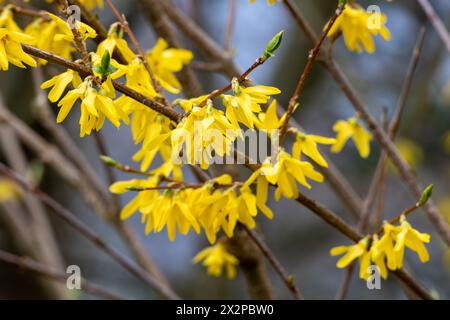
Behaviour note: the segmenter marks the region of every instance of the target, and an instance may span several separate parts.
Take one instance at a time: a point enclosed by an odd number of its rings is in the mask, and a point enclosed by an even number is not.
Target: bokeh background
[[[435,185],[433,198],[450,218],[450,177],[450,56],[415,0],[397,0],[392,2],[371,0],[358,2],[365,7],[376,3],[387,14],[392,40],[386,43],[377,38],[377,50],[373,55],[348,52],[340,38],[335,45],[335,56],[372,113],[379,118],[384,107],[392,116],[420,27],[428,26],[424,48],[401,125],[399,144],[410,159],[422,182]],[[270,205],[276,214],[273,222],[258,216],[258,224],[268,244],[289,272],[293,274],[304,296],[309,299],[333,299],[345,272],[334,267],[337,259],[329,255],[329,248],[350,242],[299,204],[283,200],[277,203],[271,199]],[[286,106],[306,60],[310,45],[282,4],[269,7],[264,0],[258,0],[253,6],[246,0],[238,0],[233,46],[236,63],[243,69],[250,65],[275,33],[285,29],[284,41],[276,56],[251,75],[255,82],[279,87],[283,93],[277,99]],[[165,233],[146,235],[137,215],[128,220],[156,262],[182,297],[196,299],[244,299],[249,297],[242,274],[233,280],[209,277],[202,266],[193,264],[191,260],[198,251],[208,245],[205,235],[177,236],[176,242],[170,244]],[[84,277],[131,298],[155,299],[154,293],[61,221],[51,218],[66,265],[80,265]],[[317,64],[307,83],[300,108],[295,115],[296,120],[309,132],[332,137],[334,121],[355,115],[353,108],[326,71]],[[416,228],[433,236],[429,246],[431,261],[422,265],[415,256],[408,254],[406,260],[413,274],[438,296],[445,299],[450,298],[450,267],[445,248],[423,211],[418,210],[410,219]],[[114,230],[85,206],[77,194],[50,169],[45,169],[42,187],[72,210],[120,251],[130,254]],[[15,69],[0,75],[0,90],[10,108],[51,142],[52,137],[47,134],[33,115],[33,94],[29,72]],[[173,3],[191,16],[220,44],[224,41],[228,11],[228,0],[177,0]],[[341,154],[330,156],[361,196],[365,197],[380,151],[374,141],[371,156],[365,160],[360,158],[351,142]],[[45,297],[31,274],[0,263],[0,299],[28,298],[35,299]],[[391,167],[386,183],[384,215],[389,219],[416,201]],[[103,130],[111,156],[122,163],[132,163],[131,157],[136,150],[127,126],[118,130],[107,124]],[[365,283],[353,276],[348,297],[352,299],[405,299],[404,293],[392,277],[382,283],[382,290],[367,290]],[[144,48],[151,48],[157,38],[143,15],[137,1],[115,1],[126,14]],[[336,0],[295,1],[318,33],[332,13]],[[92,138],[78,138],[78,116],[74,111],[64,125],[98,171],[104,176]],[[347,221],[354,223],[353,218],[325,182],[314,186],[308,194],[324,203]],[[221,75],[198,71],[204,89],[209,91],[223,85],[229,80]],[[0,224],[0,248],[19,253],[10,231]],[[433,5],[450,30],[450,1],[434,0]],[[268,264],[267,266],[277,297],[289,299],[289,293]],[[184,45],[194,52],[196,62],[205,60],[188,39]],[[95,297],[77,291],[69,293],[74,297],[91,299]],[[106,9],[101,15],[103,21],[114,22],[112,17]],[[124,205],[133,195],[127,195],[121,198]],[[128,179],[126,174],[118,173],[119,179]]]

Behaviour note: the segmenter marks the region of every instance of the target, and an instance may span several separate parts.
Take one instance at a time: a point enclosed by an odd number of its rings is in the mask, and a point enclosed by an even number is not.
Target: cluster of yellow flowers
[[[233,184],[232,178],[228,175],[222,175],[202,185],[183,185],[182,180],[182,174],[179,169],[169,168],[169,161],[164,166],[151,172],[152,176],[145,180],[134,179],[129,181],[117,182],[110,187],[111,192],[120,194],[132,190],[139,191],[138,195],[122,210],[121,216],[124,220],[140,210],[142,222],[146,224],[146,233],[154,232],[158,233],[166,227],[170,241],[175,240],[176,230],[183,234],[187,234],[191,228],[198,234],[203,229],[211,245],[216,242],[218,232],[222,230],[228,237],[232,237],[235,227],[238,222],[246,225],[250,228],[254,228],[256,224],[254,220],[259,209],[269,218],[273,217],[272,211],[266,207],[266,193],[259,193],[255,196],[248,185]],[[167,172],[174,171],[173,178],[167,178]],[[163,181],[170,181],[165,187],[160,186]],[[166,189],[161,193],[157,188]]]
[[[60,108],[56,119],[58,123],[64,121],[76,104],[80,102],[80,137],[88,135],[94,130],[99,131],[107,120],[117,127],[123,123],[130,126],[134,143],[140,147],[132,159],[140,163],[141,174],[146,175],[146,179],[135,179],[115,183],[109,188],[112,193],[138,192],[136,196],[122,209],[121,216],[125,220],[139,211],[146,233],[159,233],[166,228],[170,241],[174,240],[177,233],[186,234],[192,229],[198,234],[203,230],[212,246],[202,251],[194,258],[194,262],[202,261],[211,275],[219,276],[225,268],[229,278],[235,277],[238,260],[229,253],[222,242],[215,244],[220,232],[231,238],[239,222],[252,230],[256,225],[255,218],[260,210],[268,219],[273,219],[273,212],[267,205],[270,184],[275,187],[275,199],[285,198],[294,199],[299,195],[299,185],[311,189],[311,181],[322,182],[325,178],[313,166],[328,167],[327,162],[318,149],[318,145],[330,145],[332,152],[340,152],[351,137],[362,158],[370,155],[371,134],[362,126],[357,117],[339,121],[334,126],[336,138],[321,137],[290,129],[295,138],[291,152],[282,147],[264,161],[245,182],[236,182],[226,174],[199,185],[183,182],[182,164],[175,161],[173,154],[183,155],[186,164],[197,165],[206,170],[214,157],[229,156],[236,139],[243,139],[242,127],[267,132],[272,141],[279,138],[271,131],[282,128],[286,116],[277,116],[277,101],[271,98],[282,92],[276,87],[258,85],[252,86],[236,78],[232,79],[229,92],[213,97],[206,95],[189,99],[177,99],[169,106],[183,109],[185,116],[178,122],[173,121],[128,96],[116,94],[115,81],[119,80],[128,87],[149,98],[159,101],[166,99],[155,85],[154,80],[166,91],[172,94],[179,94],[183,88],[175,75],[194,58],[189,50],[170,48],[165,39],[158,39],[153,48],[142,57],[135,54],[125,39],[120,24],[116,23],[110,26],[107,38],[97,45],[95,52],[89,53],[92,74],[83,78],[75,71],[67,70],[42,83],[42,89],[49,89],[48,98]],[[45,65],[45,60],[36,60],[22,50],[22,44],[28,44],[70,60],[76,50],[74,34],[66,21],[49,12],[47,17],[37,18],[22,30],[14,20],[12,7],[6,6],[0,14],[0,69],[7,70],[10,63],[19,67]],[[372,262],[381,268],[383,277],[387,276],[385,261],[389,270],[396,270],[402,266],[404,246],[417,251],[422,262],[429,259],[423,242],[429,242],[429,236],[418,232],[403,219],[398,227],[385,223],[382,239],[375,235],[365,238],[354,246],[333,248],[332,255],[346,254],[338,263],[338,267],[344,267],[359,257],[361,263],[361,276],[366,277],[365,268]],[[372,37],[379,34],[387,41],[390,37],[384,14],[373,16],[355,5],[347,5],[328,35],[333,38],[342,33],[349,50],[373,52],[375,47]],[[96,30],[78,21],[78,29],[83,41],[97,38]],[[102,0],[83,0],[83,4],[90,10],[103,7]],[[155,169],[151,167],[158,154],[164,163]],[[277,0],[268,0],[273,5]],[[221,105],[215,99],[220,97]],[[379,24],[374,26],[377,17]]]
[[[386,41],[390,41],[391,35],[388,29],[385,25],[387,21],[387,17],[380,12],[366,12],[363,8],[356,4],[347,4],[340,15],[331,28],[328,34],[329,37],[335,37],[341,33],[342,33],[346,45],[349,50],[359,53],[364,50],[369,53],[373,53],[375,50],[375,44],[372,37],[379,35]]]
[[[208,274],[212,276],[217,277],[221,275],[225,268],[227,276],[230,280],[236,276],[236,267],[239,263],[239,261],[236,257],[229,253],[226,247],[222,242],[201,251],[194,257],[193,262],[196,263],[203,261],[202,265],[203,264],[207,269]]]
[[[366,279],[373,274],[368,269],[372,263],[377,266],[381,276],[386,279],[388,275],[388,270],[396,270],[402,268],[404,259],[404,252],[406,247],[416,252],[421,262],[424,263],[429,260],[429,255],[424,243],[430,242],[430,235],[415,230],[407,221],[403,215],[400,219],[400,226],[395,226],[387,222],[384,223],[383,230],[383,234],[381,238],[376,234],[364,238],[354,245],[350,246],[341,246],[333,248],[329,253],[334,256],[345,254],[337,263],[337,268],[343,268],[347,266],[356,259],[359,259],[360,267],[359,278]]]

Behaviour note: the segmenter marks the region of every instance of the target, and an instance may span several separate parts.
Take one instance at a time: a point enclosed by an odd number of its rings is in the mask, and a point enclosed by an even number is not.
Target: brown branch
[[[450,35],[443,22],[436,12],[431,4],[428,0],[418,0],[418,1],[428,18],[430,20],[439,36],[443,42],[450,54]]]
[[[290,276],[276,257],[257,233],[251,230],[247,226],[243,225],[242,226],[245,231],[255,243],[270,263],[276,272],[284,282],[286,286],[291,292],[295,300],[304,300],[298,288],[295,284],[295,281],[292,276]]]
[[[360,98],[344,73],[336,62],[332,55],[322,52],[319,57],[320,60],[332,76],[342,91],[352,104],[356,111],[360,114],[361,118],[366,124],[369,129],[373,132],[375,137],[385,151],[387,155],[397,169],[403,181],[409,188],[412,194],[418,198],[421,194],[422,189],[416,178],[412,172],[409,166],[404,160],[393,142],[388,135],[377,122],[370,113],[367,107]],[[436,228],[441,237],[448,246],[450,246],[450,229],[447,223],[438,210],[430,200],[424,207],[429,218]],[[305,33],[311,42],[316,43],[317,39],[312,32],[306,20],[300,15],[295,15],[296,21],[302,20],[299,26]]]
[[[394,140],[400,126],[400,121],[403,113],[406,106],[407,99],[409,95],[412,86],[412,82],[415,74],[424,43],[426,31],[426,27],[422,27],[419,32],[418,38],[417,38],[410,61],[408,69],[404,79],[401,91],[394,114],[391,120],[389,127],[389,134],[390,138]]]
[[[229,0],[228,3],[229,9],[228,7],[228,12],[227,25],[224,43],[224,47],[225,51],[230,51],[232,44],[234,30],[235,26],[236,14],[236,7],[237,5],[236,0]]]
[[[248,80],[247,77],[258,67],[265,63],[268,60],[261,57],[259,57],[252,65],[237,78],[238,83],[242,83]],[[217,89],[210,93],[199,105],[200,107],[205,106],[208,100],[212,100],[218,97],[228,91],[232,89],[232,85],[230,82],[229,84],[219,89]]]
[[[111,0],[106,0],[106,2],[109,7],[125,32],[129,37],[137,53],[137,55],[143,64],[149,74],[152,84],[155,90],[160,96],[166,106],[170,106],[170,105],[162,90],[162,88],[159,82],[156,78],[152,70],[143,50],[140,45],[136,37],[130,27],[125,15],[120,13],[116,6],[113,4]]]
[[[174,121],[179,122],[182,117],[182,115],[154,100],[145,96],[142,94],[114,80],[112,82],[116,90],[135,100]],[[22,44],[22,47],[25,52],[38,58],[44,59],[48,61],[78,72],[82,76],[84,77],[93,75],[91,71],[80,64],[70,61],[59,56],[34,47],[26,44]]]
[[[108,244],[96,233],[88,226],[86,225],[80,220],[70,211],[38,188],[29,185],[25,179],[5,166],[4,164],[0,163],[0,174],[1,174],[13,180],[27,192],[34,194],[38,198],[58,216],[90,241],[101,250],[107,254],[124,268],[151,287],[164,298],[173,299],[179,299],[175,292],[157,279],[147,273],[141,268],[137,266],[130,260]]]
[[[184,48],[178,39],[174,29],[172,27],[167,15],[162,6],[166,1],[152,0],[140,0],[141,5],[144,10],[144,14],[151,23],[151,24],[158,36],[165,39],[171,47],[178,48]],[[178,74],[179,80],[183,87],[185,95],[190,98],[202,95],[203,91],[201,87],[201,84],[190,66],[186,65]]]
[[[203,30],[190,18],[168,0],[158,1],[163,7],[165,11],[170,18],[172,22],[176,24],[199,48],[210,60],[223,63],[223,72],[230,78],[240,74],[239,70],[234,63],[231,55],[223,51],[222,47],[209,37],[209,35]],[[151,2],[151,0],[141,0],[142,3]]]
[[[0,250],[0,261],[12,265],[17,266],[20,271],[27,270],[50,279],[55,280],[59,282],[66,283],[67,279],[67,274],[56,270],[51,267],[30,258],[18,256],[2,250]],[[124,300],[126,299],[106,289],[90,282],[82,277],[81,282],[81,290],[86,292],[106,299],[115,300]]]
[[[107,37],[107,31],[103,25],[99,20],[97,15],[92,11],[86,8],[86,6],[79,0],[69,0],[69,3],[77,6],[80,8],[82,16],[82,20],[88,25],[95,29],[97,33],[97,38],[99,38],[95,40],[101,41],[105,40]]]
[[[335,22],[342,12],[342,8],[338,7],[333,15],[329,21],[327,26],[321,36],[319,40],[312,50],[310,51],[306,65],[299,79],[293,94],[289,101],[284,122],[283,123],[280,130],[280,143],[282,144],[288,130],[289,121],[293,114],[295,109],[295,106],[298,102],[302,93],[307,78],[312,70],[317,57],[318,57],[321,48],[328,34]]]

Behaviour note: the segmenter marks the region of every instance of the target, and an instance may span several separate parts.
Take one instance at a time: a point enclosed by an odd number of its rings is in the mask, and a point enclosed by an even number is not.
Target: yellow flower
[[[398,228],[398,232],[396,236],[396,243],[394,249],[398,265],[401,266],[403,265],[404,252],[405,246],[417,253],[421,262],[424,263],[429,260],[429,254],[424,244],[430,242],[430,235],[425,233],[421,233],[414,229],[412,227],[406,220],[404,216],[401,219],[401,224]]]
[[[318,149],[317,144],[326,144],[328,145],[336,143],[336,139],[330,138],[314,135],[310,135],[298,132],[296,135],[296,139],[293,145],[293,158],[300,160],[302,152],[318,164],[324,167],[328,167],[328,164],[320,153]]]
[[[210,102],[204,107],[199,107],[195,106],[190,112],[188,117],[184,118],[178,125],[176,129],[172,131],[171,140],[174,154],[179,154],[184,149],[183,154],[188,164],[200,164],[203,169],[207,169],[213,157],[213,150],[216,156],[222,157],[229,154],[231,150],[231,143],[236,139],[235,129],[225,116],[222,111],[214,108]]]
[[[130,49],[127,43],[117,31],[117,24],[114,24],[110,29],[109,33],[107,38],[100,43],[97,48],[97,53],[101,58],[106,50],[112,55],[112,54],[116,48],[121,54],[128,64],[132,61],[135,56],[134,52]]]
[[[253,129],[256,116],[253,114],[261,112],[260,104],[264,104],[267,103],[271,95],[275,95],[281,93],[281,92],[278,88],[266,86],[262,86],[244,87],[239,85],[238,81],[235,77],[232,81],[232,86],[234,95],[223,95],[223,103],[226,108],[226,116],[235,127],[239,127],[238,123],[241,123],[248,127]]]
[[[270,158],[266,159],[263,163],[261,169],[257,170],[252,176],[254,177],[260,175],[266,179],[270,183],[277,186],[274,199],[279,200],[282,195],[289,199],[293,199],[297,198],[299,193],[297,185],[297,182],[302,185],[308,188],[312,188],[307,179],[322,183],[324,179],[323,175],[316,171],[310,163],[292,158],[288,153],[281,149],[279,153],[277,161],[274,164]]]
[[[193,57],[193,55],[191,51],[183,49],[168,48],[168,44],[164,39],[160,38],[153,49],[146,55],[152,71],[162,87],[171,93],[175,94],[179,93],[181,89],[181,85],[176,77],[174,73],[179,72],[183,67],[185,65],[189,64]]]
[[[73,34],[68,23],[57,16],[50,13],[46,13],[50,16],[51,20],[49,21],[42,19],[37,19],[25,28],[25,33],[35,38],[36,40],[35,46],[40,49],[54,53],[67,59],[71,59],[71,53],[76,50],[73,46],[74,40]],[[97,34],[95,30],[89,26],[81,22],[78,22],[79,31],[84,41],[89,38],[96,38]],[[45,65],[45,60],[39,61]]]
[[[22,48],[21,43],[27,44],[32,43],[34,39],[30,36],[23,33],[18,32],[14,31],[10,31],[5,28],[0,28],[0,69],[5,71],[9,69],[9,63],[21,68],[26,68],[24,63],[32,67],[36,67],[37,64],[33,57],[24,52]]]
[[[273,100],[270,104],[266,111],[267,112],[261,112],[259,113],[257,118],[254,119],[255,126],[259,129],[262,130],[268,131],[280,128],[284,121],[285,115],[280,119],[278,116],[277,111],[277,101]]]
[[[87,134],[90,134],[94,129],[99,131],[103,126],[106,117],[111,123],[117,127],[120,127],[120,119],[128,125],[129,121],[128,117],[125,113],[112,99],[115,93],[110,77],[105,81],[98,90],[94,88],[92,77],[88,77],[75,89],[69,91],[64,98],[59,101],[58,105],[60,108],[57,118],[57,122],[60,123],[64,121],[78,99],[82,100],[81,107],[80,130],[80,136],[83,137]]]
[[[41,85],[41,89],[47,89],[52,87],[48,95],[49,100],[54,103],[59,100],[67,87],[71,83],[75,89],[76,88],[79,87],[83,81],[78,74],[78,73],[70,69],[67,70],[67,71],[61,74],[55,76],[51,79],[45,82]]]
[[[367,271],[372,262],[378,268],[381,275],[385,280],[388,276],[388,270],[396,270],[402,268],[403,264],[404,248],[407,247],[414,251],[418,254],[420,260],[423,264],[429,260],[429,255],[427,250],[423,243],[428,243],[430,240],[430,235],[421,233],[414,229],[410,225],[403,215],[400,226],[394,226],[387,222],[384,223],[383,230],[383,234],[381,238],[376,234],[366,237],[354,245],[348,247],[342,246],[333,248],[329,253],[333,256],[345,254],[337,263],[337,268],[344,268],[357,258],[360,260],[360,277],[365,280],[370,275]]]
[[[352,263],[355,259],[359,259],[360,265],[360,271],[359,275],[361,279],[365,279],[369,276],[368,271],[368,267],[370,266],[371,254],[368,249],[369,241],[368,237],[361,240],[356,244],[349,246],[341,246],[331,249],[330,254],[334,256],[345,254],[337,263],[336,266],[341,269],[346,267]]]
[[[234,256],[228,252],[224,244],[218,243],[217,245],[209,247],[203,250],[196,255],[193,260],[194,264],[203,261],[203,266],[207,267],[207,271],[209,275],[213,276],[218,277],[222,275],[224,268],[226,271],[227,276],[230,280],[236,276],[236,267],[239,263],[238,259]]]
[[[193,210],[187,203],[188,200],[192,191],[190,188],[185,190],[167,190],[161,194],[159,194],[149,206],[141,209],[141,211],[146,222],[146,226],[145,230],[147,235],[151,232],[159,233],[166,227],[168,235],[170,241],[175,241],[176,230],[185,236],[189,232],[191,227],[194,229],[197,234],[200,233],[200,227],[196,219],[195,219]]]
[[[201,96],[189,99],[178,99],[173,102],[173,105],[178,105],[186,112],[190,112],[194,106],[198,106],[197,107],[209,96],[207,95],[203,95]]]
[[[8,201],[17,199],[22,195],[22,191],[18,185],[14,182],[8,179],[0,179],[0,203]]]
[[[346,143],[349,138],[352,138],[356,146],[361,157],[366,158],[370,155],[370,142],[372,139],[372,135],[367,131],[364,128],[359,122],[357,118],[353,117],[345,121],[343,120],[337,121],[333,128],[334,131],[337,132],[336,143],[332,146],[331,151],[336,153],[340,152]]]
[[[389,30],[385,25],[387,21],[386,16],[382,13],[371,13],[366,11],[359,7],[354,7],[350,5],[346,5],[343,11],[331,28],[328,35],[330,37],[335,37],[340,32],[342,32],[347,48],[351,51],[360,53],[363,49],[369,53],[373,53],[375,50],[375,44],[372,37],[379,35],[386,41],[389,41],[391,37]]]
[[[23,33],[23,32],[19,26],[18,26],[14,20],[13,9],[12,11],[13,7],[12,5],[8,5],[1,9],[2,10],[0,14],[0,28],[5,28],[10,31],[13,31]]]
[[[142,61],[137,56],[126,66],[117,66],[120,72],[125,73],[126,81],[126,85],[131,88],[148,97],[153,98],[157,96],[155,89],[153,88],[150,76],[145,67]]]

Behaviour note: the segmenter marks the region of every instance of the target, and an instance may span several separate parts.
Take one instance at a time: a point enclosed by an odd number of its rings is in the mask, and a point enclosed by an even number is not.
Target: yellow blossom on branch
[[[352,138],[356,146],[361,157],[366,158],[370,155],[370,142],[372,139],[371,133],[364,129],[365,128],[361,125],[356,117],[354,117],[347,120],[343,120],[337,121],[333,128],[334,131],[337,132],[336,143],[332,146],[331,151],[335,153],[340,152],[345,145],[348,139]]]
[[[152,71],[162,87],[171,93],[175,94],[179,93],[182,87],[175,75],[175,73],[181,71],[184,66],[190,63],[193,57],[192,52],[184,49],[170,48],[168,44],[164,39],[160,38],[155,45],[154,48],[149,51],[146,57],[150,65]]]
[[[227,251],[226,247],[223,243],[219,243],[215,245],[207,248],[206,248],[198,253],[193,260],[194,263],[198,263],[202,261],[203,266],[207,267],[207,271],[210,276],[218,277],[222,275],[224,268],[226,271],[227,277],[232,280],[236,275],[236,267],[239,263],[238,259]]]
[[[235,77],[232,81],[232,87],[234,95],[223,95],[223,103],[226,108],[226,116],[234,126],[238,126],[238,123],[241,123],[248,127],[253,129],[256,116],[253,114],[261,112],[261,104],[267,103],[271,95],[275,95],[281,93],[279,89],[274,87],[264,86],[242,87],[244,86],[239,85],[238,81]]]
[[[385,25],[387,21],[386,17],[383,13],[377,12],[367,12],[356,4],[354,5],[347,4],[344,9],[331,28],[328,34],[328,37],[336,37],[341,31],[344,38],[347,48],[351,51],[360,53],[363,49],[369,53],[373,53],[375,50],[375,43],[372,37],[379,35],[386,41],[389,41],[391,37],[389,30]]]
[[[336,139],[319,136],[315,135],[311,135],[298,132],[296,135],[296,139],[293,145],[293,157],[300,160],[303,153],[321,166],[328,167],[328,165],[326,161],[320,153],[317,144],[332,145],[336,143]]]
[[[26,68],[25,64],[35,68],[37,64],[33,57],[32,57],[23,51],[21,44],[22,43],[28,44],[33,43],[34,39],[30,36],[16,31],[10,31],[5,28],[0,28],[0,69],[5,71],[9,69],[9,63],[21,68]]]
[[[366,279],[371,275],[368,269],[370,265],[374,264],[378,269],[382,277],[386,279],[388,275],[388,270],[396,270],[402,268],[403,264],[404,251],[406,247],[417,253],[419,258],[422,263],[426,263],[429,259],[429,254],[424,244],[430,242],[430,235],[415,230],[407,221],[403,215],[400,219],[400,226],[395,226],[387,222],[384,222],[382,237],[376,234],[365,237],[356,244],[351,246],[341,246],[333,248],[329,253],[333,256],[345,254],[337,263],[337,268],[345,268],[356,259],[359,259],[360,265],[360,278]]]
[[[256,170],[246,183],[253,183],[257,178],[265,181],[264,185],[269,183],[276,186],[275,199],[279,200],[282,194],[285,198],[294,199],[298,197],[299,191],[296,183],[298,183],[307,188],[311,188],[311,186],[307,180],[308,179],[318,182],[323,182],[324,178],[322,174],[316,171],[310,162],[301,161],[292,157],[285,151],[282,148],[276,156],[276,159],[268,158],[264,161],[260,169]],[[258,180],[258,186],[264,184]]]

